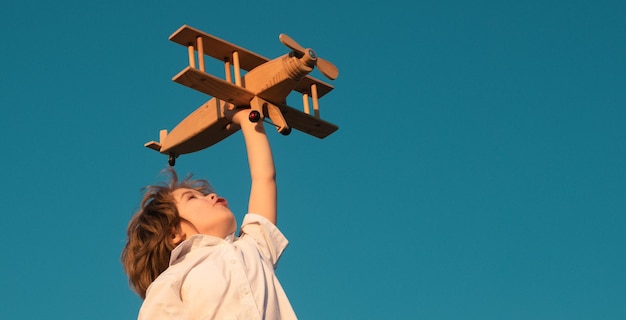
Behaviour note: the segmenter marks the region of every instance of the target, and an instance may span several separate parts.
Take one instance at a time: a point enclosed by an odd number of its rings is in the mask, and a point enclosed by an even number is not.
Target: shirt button
[[[236,260],[232,259],[230,261],[231,264],[236,264]]]
[[[247,295],[249,292],[248,288],[244,288],[244,290],[243,288],[241,292],[242,294],[243,295]]]

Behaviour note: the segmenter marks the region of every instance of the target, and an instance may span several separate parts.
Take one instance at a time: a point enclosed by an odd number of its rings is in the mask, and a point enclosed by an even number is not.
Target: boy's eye
[[[194,199],[192,198],[196,198],[196,195],[194,193],[188,192],[183,195],[183,199],[188,201],[189,200]]]

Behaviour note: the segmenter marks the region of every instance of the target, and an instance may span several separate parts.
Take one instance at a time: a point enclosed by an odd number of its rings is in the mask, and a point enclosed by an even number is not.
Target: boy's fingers
[[[238,108],[233,108],[235,109],[225,110],[224,115],[234,123],[240,125],[243,121],[247,121],[248,117],[249,114],[251,110],[250,109]]]
[[[237,108],[235,106],[228,104],[227,104],[225,109],[224,111],[224,115],[230,120],[232,120],[232,118],[236,112]]]

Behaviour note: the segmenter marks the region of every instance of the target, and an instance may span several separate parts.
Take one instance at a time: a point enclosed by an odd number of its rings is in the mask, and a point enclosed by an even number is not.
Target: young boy
[[[251,186],[248,210],[241,227],[240,237],[235,237],[236,221],[225,200],[214,193],[206,181],[185,179],[179,182],[174,170],[169,184],[149,187],[142,201],[141,208],[128,224],[128,241],[122,253],[122,261],[133,288],[144,300],[139,313],[139,320],[179,319],[296,319],[294,312],[274,272],[277,263],[288,242],[276,226],[277,199],[274,164],[270,147],[262,121],[255,123],[248,121],[249,110],[233,111],[232,122],[241,126],[247,150],[251,176]]]

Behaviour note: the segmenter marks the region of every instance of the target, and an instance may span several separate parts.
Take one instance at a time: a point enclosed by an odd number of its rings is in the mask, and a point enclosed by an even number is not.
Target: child
[[[255,123],[248,121],[248,111],[233,111],[232,122],[241,126],[247,150],[251,176],[251,185],[248,212],[243,221],[239,237],[235,237],[236,221],[225,200],[215,194],[205,180],[193,180],[189,178],[179,181],[174,170],[169,184],[149,187],[142,201],[140,210],[130,221],[127,232],[128,241],[122,253],[122,261],[132,287],[144,300],[139,313],[139,320],[185,319],[296,319],[294,312],[274,272],[277,263],[288,242],[276,226],[276,188],[274,164],[270,147],[262,121]]]

